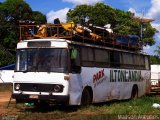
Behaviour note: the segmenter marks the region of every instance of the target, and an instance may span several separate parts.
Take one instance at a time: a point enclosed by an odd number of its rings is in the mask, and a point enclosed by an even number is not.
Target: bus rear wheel
[[[89,90],[85,88],[82,93],[81,102],[82,107],[83,106],[87,106],[87,105],[91,104],[91,98],[92,100]]]
[[[136,85],[134,85],[132,89],[131,98],[132,99],[134,99],[138,97],[138,86]]]

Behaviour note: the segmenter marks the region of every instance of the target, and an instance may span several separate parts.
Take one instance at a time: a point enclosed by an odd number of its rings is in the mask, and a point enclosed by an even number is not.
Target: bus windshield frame
[[[68,49],[64,48],[26,48],[28,49],[24,48],[26,49],[17,49],[17,53],[16,58],[17,58],[16,62],[16,66],[15,71],[18,72],[53,72],[64,73],[68,73],[69,71],[69,64],[68,53]]]

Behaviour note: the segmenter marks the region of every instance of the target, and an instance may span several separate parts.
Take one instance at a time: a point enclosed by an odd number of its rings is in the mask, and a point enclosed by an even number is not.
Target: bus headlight
[[[20,84],[15,84],[15,90],[20,90]]]

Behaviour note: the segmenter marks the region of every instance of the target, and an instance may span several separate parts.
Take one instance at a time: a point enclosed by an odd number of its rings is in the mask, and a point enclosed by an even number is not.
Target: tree
[[[1,55],[0,60],[0,66],[2,66],[6,65],[10,63],[11,65],[11,63],[15,63],[15,56],[12,54],[0,44],[0,57]]]
[[[20,20],[31,21],[35,20],[38,23],[46,23],[46,17],[41,13],[36,11],[32,11],[32,10],[28,4],[23,0],[7,0],[1,4],[0,7],[1,12],[4,17],[6,23],[3,24],[5,28],[5,33],[6,33],[3,39],[3,42],[2,42],[5,47],[8,47],[12,49],[15,48],[16,45],[19,39],[19,22]]]
[[[41,13],[42,12],[37,11],[33,11],[32,14],[32,20],[35,21],[35,24],[42,24],[46,23],[47,19],[46,21],[46,16]]]
[[[2,29],[6,26],[4,26],[6,23],[5,18],[3,14],[3,12],[0,6],[0,42],[1,42],[4,35],[4,29]],[[1,7],[1,2],[0,5]]]
[[[155,56],[151,56],[150,59],[151,60],[151,64],[160,64],[160,57],[156,55]]]
[[[84,18],[90,17],[91,19],[91,14],[90,16],[91,12],[92,6],[88,5],[82,5],[78,6],[73,10],[70,9],[68,13],[67,14],[67,20],[70,21],[74,21],[76,23],[81,23],[81,19]]]
[[[36,21],[37,24],[45,24],[46,22],[46,16],[44,15],[40,12],[36,11],[32,11],[31,7],[23,0],[7,0],[4,2],[0,3],[0,15],[1,13],[0,20],[0,45],[4,47],[5,50],[1,50],[0,48],[1,57],[3,57],[8,56],[8,57],[12,54],[14,57],[15,59],[15,51],[16,45],[19,40],[19,21]],[[1,62],[0,60],[0,62],[4,64],[9,63],[9,61],[5,62]],[[10,63],[12,61],[11,59]],[[10,52],[11,54],[8,53]]]
[[[118,9],[115,9],[103,3],[98,3],[92,6],[90,5],[80,5],[75,7],[74,9],[70,10],[69,11],[67,14],[67,19],[68,21],[72,21],[76,23],[81,23],[80,20],[81,17],[89,19],[88,24],[91,23],[98,26],[103,26],[107,24],[111,24],[111,26],[115,34],[119,34],[123,35],[130,34],[134,34],[140,36],[140,26],[141,26],[139,22],[135,21],[132,19],[130,18],[134,15],[130,12],[126,12]],[[150,23],[146,23],[142,25],[145,30],[143,33],[143,41],[144,45],[151,45],[155,44],[153,37],[156,31],[157,30],[153,28]]]
[[[82,22],[80,21],[83,16],[83,18],[87,18],[89,19],[89,23],[96,25],[103,26],[106,24],[110,23],[110,22],[114,23],[115,21],[114,17],[115,17],[114,9],[109,6],[106,5],[102,3],[98,3],[93,6],[89,5],[80,5],[73,9],[74,10],[69,10],[69,12],[67,14],[67,19],[70,21],[75,21],[73,22],[78,23]]]
[[[160,46],[157,46],[157,49],[153,51],[157,54],[153,56],[151,56],[151,64],[160,64]]]
[[[19,25],[19,21],[22,20],[27,20],[31,18],[32,9],[30,7],[27,3],[22,0],[6,0],[6,1],[2,3],[1,7],[4,13],[4,14],[6,21],[10,22],[10,23],[15,25]]]

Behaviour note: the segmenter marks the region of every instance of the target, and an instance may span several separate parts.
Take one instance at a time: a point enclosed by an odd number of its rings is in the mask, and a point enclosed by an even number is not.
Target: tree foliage
[[[47,19],[46,21],[46,16],[41,13],[42,12],[37,11],[33,11],[32,14],[32,19],[31,20],[35,21],[35,24],[41,24],[46,23]]]
[[[2,57],[13,55],[15,58],[15,51],[16,45],[19,40],[19,21],[36,21],[37,24],[42,24],[46,23],[46,16],[44,15],[40,12],[36,11],[32,11],[31,7],[23,0],[7,0],[1,3],[0,4],[0,40],[0,45],[4,47],[5,50],[0,49],[0,54],[1,52]],[[6,64],[6,62],[0,62],[0,66]],[[9,62],[8,60],[7,63],[14,62],[12,60]],[[10,53],[12,54],[9,54]]]
[[[141,24],[138,22],[130,18],[134,15],[130,12],[126,12],[118,9],[115,9],[103,3],[98,3],[94,5],[80,5],[75,7],[74,9],[70,10],[69,11],[67,14],[67,20],[69,21],[73,21],[76,23],[81,23],[81,18],[85,18],[89,19],[88,24],[90,24],[90,23],[94,25],[103,26],[107,24],[111,24],[111,26],[115,34],[122,34],[120,35],[132,34],[140,36],[140,34]],[[145,29],[145,31],[143,31],[143,41],[144,45],[151,45],[155,44],[153,37],[156,31],[157,30],[153,28],[150,23],[146,23],[144,24],[143,25],[143,29]]]
[[[10,23],[16,25],[18,25],[20,20],[26,20],[30,18],[31,18],[32,9],[31,9],[29,5],[22,0],[9,0],[5,1],[3,4],[2,2],[1,8],[5,17],[5,20]]]
[[[151,56],[151,64],[160,64],[160,46],[157,46],[157,48],[154,52],[157,54],[153,56]]]
[[[151,64],[160,64],[160,57],[156,55],[155,56],[151,56],[150,58]]]
[[[10,63],[14,63],[15,61],[15,56],[10,52],[6,49],[0,44],[0,57],[1,55],[0,60],[0,66],[6,65]]]

